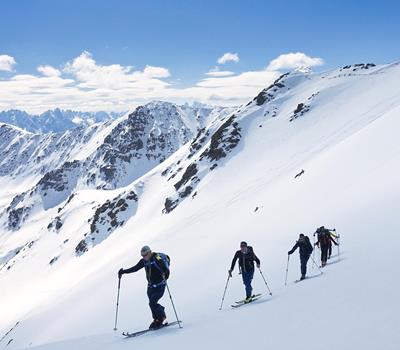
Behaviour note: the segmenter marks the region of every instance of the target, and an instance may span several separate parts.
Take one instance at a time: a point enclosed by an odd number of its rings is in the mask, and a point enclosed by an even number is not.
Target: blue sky
[[[277,67],[275,74],[264,73],[270,62],[282,54],[301,53],[310,58],[321,58],[313,67],[317,70],[333,68],[351,63],[364,62],[386,63],[399,60],[400,4],[396,1],[311,1],[190,1],[118,1],[90,0],[80,1],[20,0],[4,1],[0,1],[0,58],[0,92],[8,91],[7,96],[0,97],[0,109],[15,108],[38,110],[59,106],[80,109],[121,109],[155,98],[183,101],[196,99],[211,103],[234,104],[246,99],[276,76],[277,71],[294,68],[289,65]],[[218,65],[216,60],[226,53],[237,54],[237,58]],[[231,73],[230,76],[205,75],[215,69]],[[148,70],[156,73],[143,73],[146,66],[166,69],[167,71]],[[83,55],[87,60],[72,68],[75,59]],[[51,66],[61,74],[47,70],[37,71],[40,66]],[[21,98],[21,92],[27,89],[33,93],[29,98]],[[64,90],[71,96],[71,103],[62,100]],[[87,96],[89,103],[78,93],[93,91]],[[109,101],[103,96],[108,88],[112,97]],[[247,78],[252,89],[239,89],[238,86],[247,85]],[[233,98],[238,94],[243,94],[237,101]],[[143,94],[138,80],[143,82]],[[119,95],[115,90],[126,91]],[[47,98],[37,98],[45,93]],[[136,76],[124,77],[137,72]],[[114,82],[105,83],[108,78]],[[115,81],[121,81],[120,87]],[[93,76],[88,75],[88,68]]]

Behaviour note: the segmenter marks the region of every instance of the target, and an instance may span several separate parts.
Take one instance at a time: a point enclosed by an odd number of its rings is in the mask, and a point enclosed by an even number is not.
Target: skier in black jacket
[[[165,308],[161,305],[158,302],[164,294],[166,286],[166,281],[169,277],[170,272],[169,267],[170,258],[166,255],[161,253],[153,253],[149,246],[144,246],[141,250],[141,255],[142,257],[136,265],[130,268],[126,269],[121,268],[118,273],[119,279],[123,274],[127,274],[135,272],[145,267],[146,276],[148,283],[147,293],[149,300],[149,304],[153,317],[153,321],[148,328],[152,329],[156,329],[162,326],[164,321],[166,320]]]
[[[300,280],[304,280],[306,277],[307,267],[307,263],[313,250],[312,243],[311,245],[309,237],[304,235],[305,234],[300,234],[298,240],[294,246],[288,253],[288,255],[290,255],[298,248],[299,248],[301,267],[301,276]]]
[[[256,262],[258,269],[260,266],[260,261],[254,252],[252,247],[248,246],[246,242],[241,242],[240,246],[240,250],[236,252],[232,261],[230,270],[228,272],[230,277],[232,277],[232,272],[235,266],[237,259],[238,261],[239,267],[243,282],[245,286],[246,296],[245,302],[250,302],[252,299],[252,288],[251,284],[254,274],[255,269],[254,265],[254,261]]]
[[[323,226],[320,226],[316,231],[317,237],[318,239],[315,245],[319,246],[321,250],[321,267],[325,267],[327,262],[329,250],[333,242],[337,247],[338,244],[333,238],[330,231]]]

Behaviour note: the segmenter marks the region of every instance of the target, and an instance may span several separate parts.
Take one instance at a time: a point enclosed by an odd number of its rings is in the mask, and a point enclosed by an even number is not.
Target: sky
[[[327,70],[354,63],[371,62],[382,64],[400,60],[399,44],[400,32],[400,2],[385,0],[342,1],[302,0],[248,1],[190,0],[181,1],[75,0],[0,0],[0,110],[22,109],[35,114],[53,108],[94,111],[99,110],[125,111],[154,99],[165,100],[180,103],[198,101],[214,105],[238,105],[247,101],[284,72],[306,66],[318,71]]]

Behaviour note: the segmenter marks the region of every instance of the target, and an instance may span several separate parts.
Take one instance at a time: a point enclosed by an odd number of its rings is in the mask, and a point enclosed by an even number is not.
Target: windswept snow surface
[[[111,191],[95,190],[80,191],[68,206],[64,224],[59,233],[50,232],[42,235],[29,252],[6,271],[0,271],[0,327],[2,336],[15,326],[0,342],[0,348],[55,350],[80,349],[113,350],[149,347],[168,349],[241,349],[251,347],[266,349],[398,349],[400,342],[398,284],[395,268],[399,265],[400,159],[400,65],[395,64],[364,69],[356,66],[321,74],[292,73],[281,80],[285,87],[272,98],[259,98],[235,112],[241,131],[240,143],[217,166],[202,177],[196,187],[197,195],[186,197],[171,213],[163,214],[164,200],[173,190],[173,184],[161,172],[181,159],[184,168],[191,160],[185,159],[189,146],[184,146],[164,162],[126,188]],[[122,277],[118,330],[113,332],[117,287],[117,272],[120,267],[130,267],[138,261],[140,248],[144,243],[171,256],[171,276],[169,284],[183,328],[171,327],[133,339],[124,339],[120,332],[145,329],[151,321],[147,303],[144,271]],[[99,244],[78,258],[71,251],[57,252],[59,245],[67,237],[71,240],[82,230],[92,212],[92,202],[98,203],[133,188],[140,192],[135,215]],[[341,236],[340,260],[336,249],[322,276],[309,261],[308,272],[309,280],[294,284],[300,273],[298,252],[290,257],[288,285],[284,286],[287,253],[301,232],[310,235],[321,225],[337,229]],[[233,310],[229,305],[243,297],[244,289],[236,269],[229,283],[223,310],[218,310],[232,257],[241,240],[247,240],[261,260],[261,268],[274,295]],[[29,236],[41,230],[49,220],[50,213],[42,212],[28,226],[12,234]],[[253,282],[254,292],[266,292],[266,288],[257,270]],[[175,318],[167,293],[162,300],[170,322]],[[50,266],[49,259],[60,252],[60,259]],[[306,171],[300,178],[293,178],[302,168]]]

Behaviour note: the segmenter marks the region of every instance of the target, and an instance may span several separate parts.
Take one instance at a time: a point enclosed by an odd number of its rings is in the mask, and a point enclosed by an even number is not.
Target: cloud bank
[[[323,59],[308,56],[303,53],[290,53],[281,55],[273,60],[264,68],[258,70],[241,72],[237,73],[229,70],[221,70],[218,66],[211,69],[193,85],[182,87],[178,86],[168,68],[147,65],[141,69],[117,64],[104,65],[97,62],[91,53],[84,50],[80,55],[70,60],[65,64],[57,68],[49,65],[42,65],[37,67],[37,73],[29,74],[14,72],[16,61],[13,57],[6,55],[0,55],[0,69],[7,72],[4,77],[0,73],[0,110],[21,109],[34,113],[39,113],[45,110],[55,108],[73,109],[85,111],[93,111],[104,110],[121,111],[130,110],[139,105],[155,99],[166,100],[179,103],[198,101],[210,104],[230,106],[245,103],[248,99],[252,98],[262,89],[273,82],[284,70],[308,66],[317,66],[323,64]],[[226,53],[217,60],[225,63],[237,60],[227,54],[240,57],[236,54]]]

